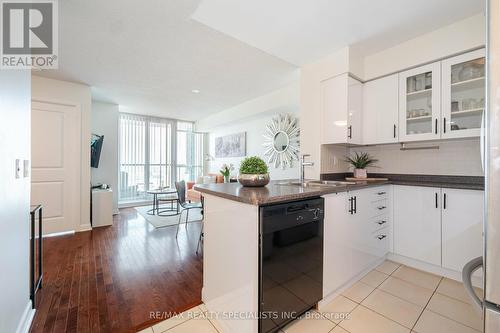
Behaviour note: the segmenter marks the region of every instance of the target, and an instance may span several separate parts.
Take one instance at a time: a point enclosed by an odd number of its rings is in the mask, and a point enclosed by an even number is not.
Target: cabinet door
[[[483,191],[452,189],[443,189],[442,230],[442,252],[443,267],[458,271],[462,271],[464,265],[469,261],[474,258],[482,255],[483,247],[483,238],[482,236],[484,195]]]
[[[428,187],[406,186],[394,186],[393,200],[394,204],[394,253],[436,265],[441,265],[441,207],[440,203],[441,189]]]
[[[322,135],[322,144],[346,143],[348,135],[348,122],[349,122],[347,109],[348,109],[348,74],[343,74],[321,82],[322,106]]]
[[[355,276],[352,260],[353,246],[352,238],[354,235],[350,218],[348,214],[349,207],[348,194],[344,191],[343,193],[333,194],[325,196],[324,246],[323,288],[323,296],[325,297],[339,288]]]
[[[348,102],[347,115],[348,119],[347,136],[347,142],[353,144],[363,144],[363,139],[362,116],[363,86],[361,82],[353,78],[348,77]]]
[[[398,111],[399,107],[398,100],[398,91],[399,87],[398,74],[394,74],[383,78],[367,82],[363,87],[363,144],[376,144],[393,143],[398,141]]]
[[[400,130],[399,141],[405,142],[436,139],[440,138],[441,131],[439,126],[441,114],[440,110],[441,106],[440,66],[440,62],[436,62],[428,65],[423,66],[403,72],[399,74],[399,122]]]
[[[485,51],[482,49],[461,55],[442,61],[442,110],[443,116],[442,137],[447,138],[470,137],[479,136],[483,117],[485,102]]]

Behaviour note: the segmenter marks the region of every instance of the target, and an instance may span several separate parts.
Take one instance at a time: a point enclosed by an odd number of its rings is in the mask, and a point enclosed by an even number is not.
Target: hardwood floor
[[[92,231],[44,239],[44,285],[37,295],[37,310],[30,332],[132,332],[166,319],[170,312],[180,312],[201,303],[202,271],[202,257],[195,254],[196,247],[201,225],[197,223],[189,223],[187,230],[182,224],[177,241],[175,237],[176,227],[156,229],[133,209],[122,209],[120,215],[115,216],[113,226],[97,228]],[[160,316],[152,319],[151,312],[159,312]]]

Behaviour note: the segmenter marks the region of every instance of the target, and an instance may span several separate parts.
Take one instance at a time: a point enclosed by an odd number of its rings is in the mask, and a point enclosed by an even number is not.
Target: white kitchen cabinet
[[[346,283],[355,275],[354,262],[352,261],[353,245],[352,239],[356,237],[353,231],[349,212],[350,206],[349,196],[347,192],[340,192],[342,193],[327,195],[324,197],[325,201],[324,236],[324,254],[323,277],[323,296],[325,297],[339,288]]]
[[[399,141],[404,142],[439,139],[441,133],[440,129],[441,105],[441,62],[437,62],[422,66],[403,72],[399,73]]]
[[[429,263],[440,266],[441,264],[441,189],[432,187],[402,186],[396,185],[393,190],[394,204],[394,252],[397,254]]]
[[[376,208],[382,205],[388,205],[386,193],[390,190],[388,186],[383,186],[378,188],[371,188],[329,195],[325,196],[324,247],[324,259],[323,276],[324,286],[323,293],[325,297],[343,286],[384,257],[389,252],[390,232],[391,234],[389,208],[380,210]],[[382,200],[373,200],[375,198]]]
[[[398,142],[398,116],[399,108],[398,99],[399,81],[398,74],[395,74],[367,82],[363,86],[363,103],[362,107],[363,121],[363,133],[362,135],[364,144],[381,144]]]
[[[361,120],[362,102],[362,83],[352,78],[346,73],[334,77],[324,81],[321,84],[322,106],[322,122],[321,127],[323,144],[338,144],[342,143],[357,144],[362,144],[362,124]]]
[[[442,62],[442,131],[441,138],[458,138],[479,136],[483,117],[485,102],[485,50],[481,49],[444,60]]]
[[[442,213],[442,266],[446,268],[458,271],[462,271],[463,266],[472,259],[482,255],[483,243],[482,231],[483,223],[484,191],[453,189],[442,189],[442,198],[443,202]]]

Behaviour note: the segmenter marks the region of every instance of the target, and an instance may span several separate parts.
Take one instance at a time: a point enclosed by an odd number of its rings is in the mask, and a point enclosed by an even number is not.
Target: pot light
[[[191,90],[191,92],[195,94],[201,93],[200,92],[200,90],[196,89]]]

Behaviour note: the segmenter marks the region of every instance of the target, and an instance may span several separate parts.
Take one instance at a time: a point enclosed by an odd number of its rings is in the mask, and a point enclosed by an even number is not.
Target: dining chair
[[[181,181],[179,182],[175,182],[175,186],[177,191],[178,201],[179,204],[182,209],[179,214],[178,224],[177,225],[176,238],[177,238],[181,221],[182,215],[182,214],[185,210],[186,212],[185,228],[187,229],[188,220],[189,216],[189,210],[194,209],[201,209],[203,208],[202,203],[195,203],[187,202],[186,199],[186,185],[185,181]],[[202,214],[203,214],[203,210],[202,209]]]

